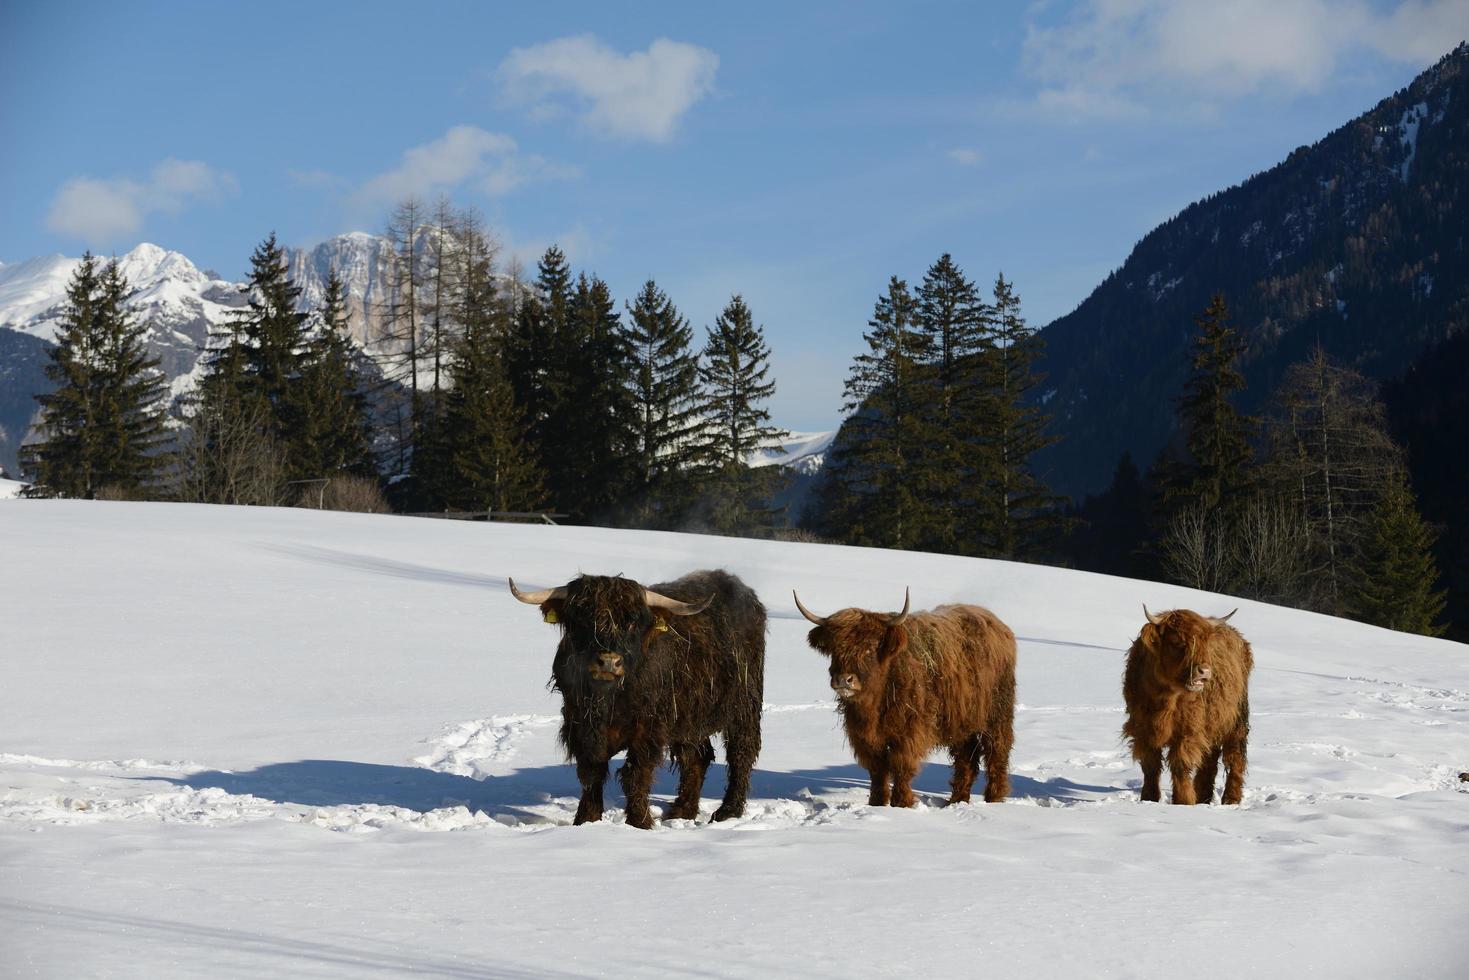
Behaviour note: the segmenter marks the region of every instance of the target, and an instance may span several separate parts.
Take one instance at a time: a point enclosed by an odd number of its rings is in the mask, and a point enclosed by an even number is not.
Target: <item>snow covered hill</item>
[[[1269,606],[1094,574],[943,556],[588,528],[496,525],[252,508],[14,500],[0,502],[4,667],[0,696],[0,940],[7,976],[219,977],[712,975],[717,976],[981,975],[987,977],[1463,976],[1463,914],[1469,907],[1469,800],[1456,775],[1469,767],[1469,648]],[[713,767],[701,818],[638,832],[621,824],[621,795],[609,786],[610,820],[571,828],[577,783],[554,741],[558,701],[544,689],[557,632],[506,593],[506,575],[529,587],[563,582],[578,571],[622,572],[647,582],[711,564],[744,576],[771,608],[763,746],[745,819],[711,826],[724,768]],[[1012,800],[940,809],[949,770],[934,761],[917,780],[924,802],[912,812],[872,808],[833,713],[824,662],[808,648],[789,590],[820,611],[852,603],[892,609],[907,585],[918,607],[961,598],[991,605],[1022,637]],[[1244,806],[1180,808],[1138,803],[1139,774],[1119,740],[1122,652],[1139,630],[1142,602],[1236,615],[1256,651],[1251,762]]]

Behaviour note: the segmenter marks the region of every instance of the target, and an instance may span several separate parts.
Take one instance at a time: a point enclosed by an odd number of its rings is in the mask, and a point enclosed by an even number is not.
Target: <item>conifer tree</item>
[[[247,285],[250,297],[246,308],[232,315],[232,326],[241,342],[239,352],[242,363],[241,397],[262,407],[270,435],[284,453],[287,479],[310,479],[322,476],[301,438],[307,411],[301,379],[308,343],[306,327],[307,314],[297,310],[301,290],[290,280],[284,251],[273,232],[253,252]]]
[[[517,305],[506,345],[506,368],[515,402],[522,409],[527,440],[543,469],[550,473],[552,459],[560,450],[558,439],[561,435],[548,422],[557,409],[557,399],[564,386],[564,358],[578,355],[565,340],[567,312],[570,301],[571,275],[564,253],[553,244],[540,259],[532,294],[522,298]],[[552,499],[555,506],[565,508],[568,504]]]
[[[636,420],[635,453],[636,472],[629,518],[636,527],[674,527],[691,491],[687,477],[694,455],[694,439],[700,427],[697,359],[691,349],[692,330],[666,294],[649,279],[633,302],[628,304],[627,338],[632,358],[632,409]]]
[[[631,351],[606,282],[583,274],[577,280],[556,345],[561,353],[551,372],[553,401],[548,416],[547,433],[554,433],[544,460],[549,488],[559,506],[590,520],[607,521],[618,511],[635,485],[636,416],[631,391]]]
[[[370,445],[370,429],[366,399],[356,364],[356,350],[348,334],[345,287],[334,269],[329,276],[319,315],[319,331],[311,340],[304,361],[301,380],[304,415],[301,431],[303,469],[327,478],[335,474],[376,475]]]
[[[992,428],[996,414],[994,391],[987,382],[984,370],[995,352],[988,311],[974,283],[966,278],[947,252],[929,268],[917,292],[917,329],[926,337],[932,372],[920,411],[925,429],[915,448],[914,469],[930,514],[928,528],[917,547],[948,553],[972,552],[975,546],[963,533],[963,515],[995,477],[995,466],[986,433]]]
[[[775,515],[768,502],[775,476],[768,468],[753,468],[748,465],[749,454],[766,442],[784,437],[786,432],[772,425],[766,404],[775,390],[775,382],[768,379],[770,353],[761,327],[754,324],[752,312],[740,295],[734,295],[708,331],[698,371],[703,393],[704,425],[695,449],[703,490],[704,519],[712,531],[736,533],[769,527]]]
[[[914,465],[933,436],[925,430],[926,395],[933,389],[922,367],[932,354],[931,336],[917,327],[918,305],[904,281],[894,276],[876,303],[865,338],[870,350],[855,358],[845,386],[845,420],[841,441],[834,454],[833,477],[841,489],[829,502],[837,507],[836,523],[842,527],[842,538],[853,543],[893,548],[914,548],[931,533],[927,504],[933,500]]]
[[[1215,294],[1204,315],[1194,318],[1199,331],[1196,341],[1192,375],[1178,404],[1189,458],[1165,483],[1164,494],[1167,500],[1181,499],[1208,508],[1229,507],[1248,483],[1248,466],[1252,458],[1251,441],[1256,421],[1238,413],[1231,398],[1246,385],[1236,363],[1245,350],[1245,344],[1228,322],[1228,310],[1222,294]]]
[[[1435,623],[1446,605],[1446,592],[1435,588],[1439,577],[1432,549],[1435,535],[1419,514],[1411,489],[1402,471],[1395,471],[1383,496],[1368,516],[1359,550],[1348,576],[1347,597],[1353,617],[1385,628],[1432,636],[1440,636],[1448,627]]]
[[[492,330],[471,328],[457,341],[448,368],[453,385],[446,394],[444,415],[451,476],[441,491],[448,506],[471,510],[527,510],[540,505],[541,475],[533,456],[523,439],[524,424],[501,359],[501,344]]]
[[[152,487],[162,467],[161,447],[165,440],[163,399],[167,388],[156,359],[148,357],[143,338],[146,330],[132,318],[125,304],[129,288],[114,259],[99,273],[95,259],[87,252],[68,285],[67,302],[56,347],[49,352],[48,377],[59,385],[54,392],[36,397],[43,410],[43,440],[27,447],[27,464],[34,469],[35,493],[90,498],[105,489],[130,494]]]
[[[1057,441],[1046,432],[1049,419],[1037,405],[1033,393],[1045,378],[1035,367],[1043,354],[1044,342],[1022,316],[1020,298],[1011,284],[1000,273],[994,287],[994,302],[991,310],[992,348],[988,355],[994,411],[987,447],[995,475],[986,492],[979,497],[973,512],[978,519],[974,529],[980,541],[986,542],[988,554],[1003,558],[1023,558],[1038,555],[1061,529],[1058,500],[1032,471],[1030,461],[1034,453]]]

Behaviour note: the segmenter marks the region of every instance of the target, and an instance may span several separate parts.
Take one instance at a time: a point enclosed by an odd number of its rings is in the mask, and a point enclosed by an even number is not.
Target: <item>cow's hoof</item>
[[[629,815],[626,820],[627,825],[642,830],[651,830],[654,825],[654,821],[650,813],[636,816]]]
[[[721,805],[715,812],[712,819],[716,822],[721,822],[726,820],[738,818],[743,816],[744,806],[739,806]]]

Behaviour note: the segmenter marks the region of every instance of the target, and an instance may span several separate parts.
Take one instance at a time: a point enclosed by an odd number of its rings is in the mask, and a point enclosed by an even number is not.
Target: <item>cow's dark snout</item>
[[[605,651],[600,653],[597,661],[588,667],[589,672],[596,680],[614,680],[623,676],[625,672],[622,655],[614,652]]]
[[[843,674],[833,674],[831,681],[831,688],[841,697],[849,697],[861,689],[860,682],[855,674],[849,673]]]

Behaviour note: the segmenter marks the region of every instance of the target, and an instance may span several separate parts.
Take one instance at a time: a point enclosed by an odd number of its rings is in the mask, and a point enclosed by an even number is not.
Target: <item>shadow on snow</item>
[[[506,775],[478,779],[421,768],[334,760],[302,760],[271,764],[243,772],[205,771],[164,781],[196,789],[218,788],[230,793],[303,806],[382,805],[423,812],[460,805],[519,823],[564,823],[532,808],[579,797],[581,791],[572,765],[528,767]],[[757,769],[752,775],[750,800],[800,799],[831,794],[865,795],[869,785],[868,774],[856,764],[785,772]],[[1123,787],[1080,784],[1063,778],[1040,780],[1011,774],[1012,798],[1064,803],[1083,801],[1126,791]],[[949,766],[936,763],[925,766],[913,784],[914,790],[931,805],[942,803],[948,797]],[[659,771],[653,794],[666,804],[677,791],[677,775],[666,767]],[[725,784],[725,766],[711,765],[703,792],[706,799],[722,794]],[[622,806],[623,799],[615,780],[616,760],[606,789],[608,806]],[[984,782],[982,775],[974,788],[975,800],[981,799]]]

